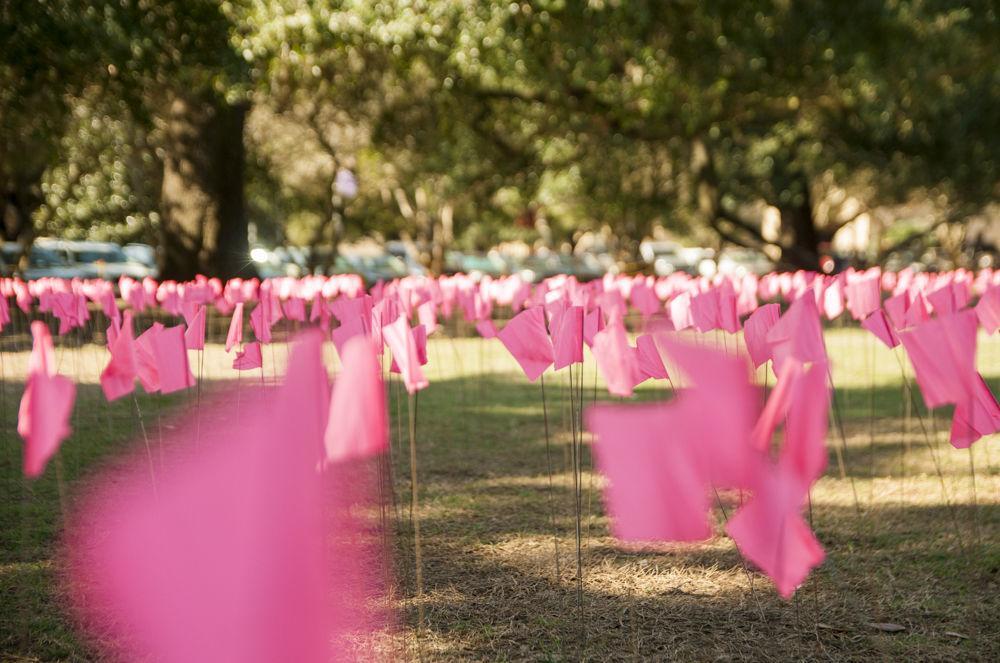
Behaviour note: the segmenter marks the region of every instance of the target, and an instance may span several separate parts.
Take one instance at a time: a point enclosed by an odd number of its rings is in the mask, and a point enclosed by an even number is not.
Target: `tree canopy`
[[[660,226],[691,240],[757,247],[788,266],[813,267],[838,230],[865,214],[892,221],[917,204],[922,229],[960,224],[992,209],[1000,193],[1000,55],[997,7],[990,1],[864,0],[850,3],[769,1],[615,0],[507,2],[448,0],[199,0],[30,3],[0,2],[5,50],[0,72],[0,182],[4,197],[4,235],[10,240],[45,233],[121,239],[157,239],[167,248],[169,273],[180,276],[206,270],[236,273],[250,222],[268,241],[330,247],[346,237],[375,234],[414,240],[435,268],[451,242],[477,249],[511,238],[571,241],[587,230],[608,228],[628,247]],[[915,240],[914,232],[885,233],[861,258],[872,262]],[[357,191],[344,191],[344,177],[357,179]]]

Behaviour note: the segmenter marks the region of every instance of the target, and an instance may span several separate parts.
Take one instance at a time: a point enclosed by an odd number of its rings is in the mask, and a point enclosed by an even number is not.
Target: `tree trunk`
[[[782,261],[801,269],[818,270],[822,238],[821,233],[816,224],[808,182],[804,181],[800,183],[803,192],[800,198],[793,203],[778,206],[783,237],[782,245]]]
[[[248,253],[248,222],[245,209],[244,186],[245,151],[243,137],[245,118],[249,109],[247,104],[230,105],[211,93],[176,97],[171,103],[167,120],[162,197],[162,277],[179,280],[192,278],[199,273],[224,278],[253,275]]]

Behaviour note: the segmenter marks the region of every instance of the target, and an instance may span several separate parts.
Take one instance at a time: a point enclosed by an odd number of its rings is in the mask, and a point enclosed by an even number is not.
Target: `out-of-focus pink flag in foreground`
[[[53,344],[49,330],[44,322],[34,321],[31,325],[33,346],[29,361],[25,387],[19,409],[17,429],[24,441],[24,474],[29,477],[38,477],[43,471],[48,461],[57,451],[61,442],[71,431],[68,423],[75,397],[75,385],[67,378],[56,373]]]
[[[363,515],[373,494],[372,467],[339,464],[320,472],[328,403],[324,389],[327,379],[320,352],[322,338],[318,331],[305,333],[293,349],[285,382],[276,393],[266,389],[244,391],[244,416],[233,420],[228,397],[203,406],[198,443],[194,444],[194,424],[187,422],[162,442],[169,453],[152,478],[142,457],[98,480],[68,524],[65,555],[70,594],[83,624],[112,658],[183,663],[194,661],[261,663],[276,661],[316,662],[365,659],[360,642],[386,622],[373,606],[386,570],[377,561],[381,546],[377,516]]]
[[[529,381],[535,382],[554,361],[553,349],[545,325],[544,309],[539,305],[523,311],[510,320],[497,335],[499,339],[519,364]]]

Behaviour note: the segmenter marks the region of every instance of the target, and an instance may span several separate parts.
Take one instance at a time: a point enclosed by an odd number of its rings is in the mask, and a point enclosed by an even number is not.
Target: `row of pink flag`
[[[868,271],[834,277],[802,273],[738,279],[611,277],[585,285],[561,276],[533,286],[514,278],[476,281],[464,276],[392,281],[365,292],[352,281],[320,278],[217,282],[206,278],[190,284],[121,281],[118,294],[93,282],[2,282],[0,302],[12,295],[21,311],[52,316],[63,334],[91,320],[87,301],[98,303],[107,319],[108,360],[101,375],[102,390],[110,401],[133,393],[137,381],[147,393],[172,393],[195,385],[188,352],[204,351],[209,308],[230,317],[225,347],[236,370],[263,369],[262,345],[274,342],[273,326],[284,319],[310,327],[289,365],[283,394],[270,418],[298,422],[312,473],[384,451],[387,441],[383,369],[398,373],[409,394],[426,388],[427,341],[441,326],[440,321],[460,314],[483,337],[503,344],[531,382],[545,373],[585,362],[585,345],[610,394],[627,398],[646,380],[683,380],[672,401],[647,405],[602,405],[589,410],[586,423],[596,436],[595,453],[608,482],[607,502],[616,535],[630,541],[689,541],[709,538],[712,503],[740,492],[741,502],[725,527],[743,555],[773,579],[780,593],[788,597],[825,555],[802,512],[811,488],[825,471],[827,418],[835,368],[827,357],[821,320],[838,318],[845,310],[886,346],[904,348],[927,407],[954,406],[951,443],[959,448],[1000,430],[1000,405],[975,367],[978,330],[992,335],[1000,324],[1000,272],[927,274]],[[68,434],[74,384],[56,371],[50,326],[36,318],[32,323],[33,347],[17,427],[25,442],[25,474],[37,477]],[[691,343],[687,331],[735,334],[731,353]],[[331,392],[319,349],[327,340],[335,345],[343,366]],[[127,584],[106,602],[122,610],[134,585],[155,593],[169,593],[170,588],[144,586],[125,562]],[[172,523],[204,480],[195,474],[175,505],[165,498],[161,518]],[[136,336],[136,315],[154,304],[178,319],[174,325],[156,321]],[[766,401],[751,381],[752,369],[769,362],[778,380]],[[271,463],[275,430],[260,424],[260,454]],[[255,541],[258,533],[240,531],[218,546],[224,552]],[[243,428],[222,412],[217,437],[229,439],[228,427]],[[510,307],[516,314],[503,325],[493,318],[498,307]],[[633,335],[626,325],[630,310],[639,311],[639,333]],[[130,536],[140,527],[133,513],[120,514]],[[129,561],[131,547],[102,552]],[[139,539],[157,542],[159,534],[140,529]],[[97,584],[117,586],[117,571]],[[187,465],[176,480],[185,485]],[[246,321],[255,340],[247,342]],[[154,610],[150,623],[164,618]],[[177,563],[195,563],[182,555]]]

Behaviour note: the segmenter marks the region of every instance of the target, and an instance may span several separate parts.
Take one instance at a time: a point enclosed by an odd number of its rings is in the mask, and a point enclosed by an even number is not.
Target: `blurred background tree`
[[[965,261],[969,221],[996,214],[1000,183],[1000,56],[997,8],[990,0],[839,3],[725,0],[714,3],[604,0],[511,2],[447,0],[206,0],[28,3],[0,0],[5,51],[0,71],[0,180],[5,238],[29,242],[34,233],[159,243],[165,276],[185,278],[199,272],[233,276],[247,268],[248,227],[260,243],[310,246],[311,267],[328,269],[342,240],[364,237],[403,239],[434,272],[443,269],[449,246],[479,251],[511,238],[557,249],[599,231],[626,254],[634,254],[640,240],[664,229],[690,243],[752,247],[785,267],[816,268],[833,240],[863,223],[878,230],[856,259],[882,262],[901,251],[937,242],[958,263]]]

